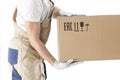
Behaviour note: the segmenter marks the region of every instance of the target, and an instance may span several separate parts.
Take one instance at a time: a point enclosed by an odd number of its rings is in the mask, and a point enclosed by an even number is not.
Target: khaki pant
[[[13,67],[12,74],[12,80],[45,80],[46,78],[45,71],[43,67],[44,66],[46,65],[43,64],[43,60],[37,52],[38,51],[34,50],[30,44],[28,37],[27,32],[23,31],[16,23],[15,21],[14,23],[15,24],[14,26],[15,34],[10,43],[8,54],[8,60],[12,67]],[[43,43],[45,44],[47,41],[49,35],[51,22],[51,16],[50,14],[50,18],[42,23],[41,25],[41,29],[42,29],[40,34],[40,38]],[[14,22],[15,20],[16,14],[14,14]]]

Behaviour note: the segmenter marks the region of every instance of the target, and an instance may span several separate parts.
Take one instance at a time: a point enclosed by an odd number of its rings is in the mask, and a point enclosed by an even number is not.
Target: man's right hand
[[[82,63],[84,62],[80,61],[75,61],[72,59],[70,59],[67,61],[60,62],[56,61],[54,62],[53,67],[59,70],[62,69],[64,69],[77,64]]]

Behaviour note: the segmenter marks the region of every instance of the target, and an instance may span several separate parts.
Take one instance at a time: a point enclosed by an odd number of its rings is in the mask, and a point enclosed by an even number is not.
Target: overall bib
[[[27,32],[26,32],[19,27],[16,23],[17,8],[14,13],[13,19],[14,21],[14,36],[11,41],[9,46],[8,53],[8,61],[12,67],[12,80],[46,80],[46,71],[44,61],[42,58],[35,49],[31,48],[33,47],[31,46],[29,41]],[[40,27],[41,27],[40,40],[45,44],[47,41],[49,35],[51,23],[51,19],[52,13],[54,6],[52,6],[51,9],[51,14],[50,14],[48,19],[43,22]]]

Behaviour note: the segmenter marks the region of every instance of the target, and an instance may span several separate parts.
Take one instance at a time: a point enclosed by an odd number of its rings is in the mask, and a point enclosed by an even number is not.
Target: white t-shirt
[[[17,9],[17,14],[16,21],[19,27],[20,27],[25,31],[26,31],[25,22],[25,21],[38,22],[42,23],[44,20],[48,19],[48,17],[50,13],[50,8],[52,5],[52,3],[48,0],[18,0]]]

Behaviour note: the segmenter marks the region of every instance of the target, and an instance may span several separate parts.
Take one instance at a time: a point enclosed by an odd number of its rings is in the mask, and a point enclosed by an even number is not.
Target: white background
[[[48,78],[47,80],[120,80],[120,60],[110,60],[106,61],[87,61],[83,63],[85,64],[81,64],[62,70],[57,70],[53,68],[50,64],[46,62],[47,66],[47,70]],[[93,15],[105,15],[120,14],[120,7],[119,0],[53,0],[58,7],[68,12],[80,14]],[[1,46],[0,61],[0,80],[11,80],[10,78],[11,76],[8,65],[9,65],[7,61],[7,50],[8,44],[13,34],[13,30],[12,15],[16,2],[16,0],[0,0],[0,42]],[[57,58],[57,28],[56,30],[57,25],[56,20],[53,19],[52,23],[52,27],[50,35],[49,40],[46,46],[52,54],[54,56]]]

